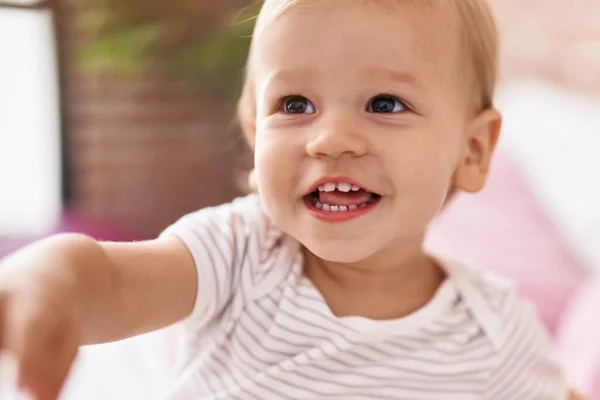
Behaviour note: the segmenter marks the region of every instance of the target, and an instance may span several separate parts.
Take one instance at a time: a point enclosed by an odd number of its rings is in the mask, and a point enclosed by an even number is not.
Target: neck
[[[421,245],[422,239],[409,246],[391,246],[366,260],[351,264],[343,264],[322,260],[305,249],[305,273],[322,294],[333,313],[339,317],[350,316],[358,316],[378,320],[387,320],[400,318],[408,315],[425,306],[431,299],[445,278],[444,273],[438,264],[423,253]]]

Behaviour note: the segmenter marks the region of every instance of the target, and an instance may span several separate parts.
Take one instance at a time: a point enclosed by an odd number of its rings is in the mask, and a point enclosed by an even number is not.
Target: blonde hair
[[[444,6],[452,10],[456,14],[460,30],[459,35],[467,52],[466,56],[472,66],[469,70],[469,78],[474,84],[473,101],[478,111],[493,107],[493,100],[496,89],[498,73],[499,42],[497,25],[487,0],[380,0],[380,2],[408,3],[431,7]],[[313,2],[327,0],[266,0],[258,17],[253,41],[246,71],[246,78],[242,94],[238,104],[238,116],[246,135],[251,134],[249,127],[254,125],[256,117],[256,96],[252,69],[254,48],[256,44],[256,39],[268,23],[291,8]],[[367,0],[371,3],[377,0]]]

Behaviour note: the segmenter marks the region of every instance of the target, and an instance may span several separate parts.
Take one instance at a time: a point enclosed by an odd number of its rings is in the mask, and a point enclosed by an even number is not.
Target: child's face
[[[456,172],[472,143],[467,143],[470,115],[464,81],[461,83],[460,41],[452,20],[440,10],[428,10],[410,6],[389,8],[357,2],[314,2],[310,6],[293,8],[272,22],[258,35],[253,70],[257,95],[257,112],[255,144],[256,178],[266,211],[280,228],[297,239],[316,255],[329,261],[354,262],[365,260],[383,250],[399,248],[402,244],[420,243],[426,227],[441,207],[451,184],[461,187],[461,182],[455,182]],[[362,191],[354,194],[336,193],[310,195],[317,185],[324,182],[353,183],[377,195]],[[364,208],[358,205],[365,202],[371,203]]]

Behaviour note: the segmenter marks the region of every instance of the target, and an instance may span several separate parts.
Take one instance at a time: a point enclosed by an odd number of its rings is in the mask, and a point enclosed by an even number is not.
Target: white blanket
[[[172,383],[173,365],[175,358],[175,353],[178,349],[177,326],[120,342],[83,348],[80,353],[61,400],[162,400]]]

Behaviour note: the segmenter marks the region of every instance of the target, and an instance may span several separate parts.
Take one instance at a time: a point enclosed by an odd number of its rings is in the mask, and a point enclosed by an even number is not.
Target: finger
[[[68,319],[58,311],[47,307],[40,301],[28,296],[11,303],[7,313],[7,320],[10,324],[6,332],[6,340],[7,350],[13,354],[18,363],[17,382],[19,389],[31,393],[38,400],[57,400],[77,352],[77,339],[73,332],[72,326],[68,326]]]
[[[77,354],[76,347],[69,347],[60,352],[56,351],[48,351],[46,355],[38,354],[34,362],[32,358],[26,359],[19,367],[17,385],[19,389],[33,394],[36,400],[58,400]]]

